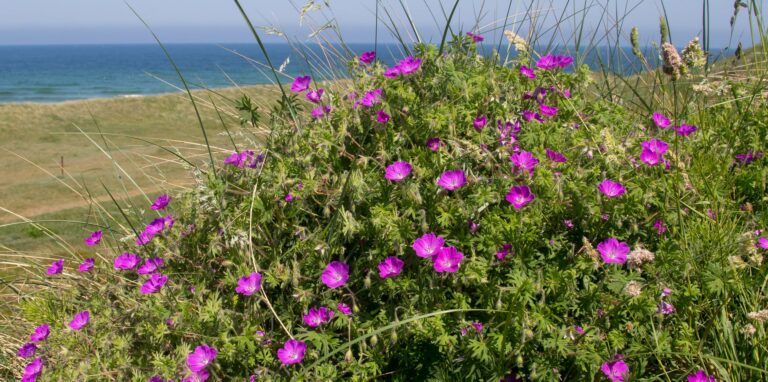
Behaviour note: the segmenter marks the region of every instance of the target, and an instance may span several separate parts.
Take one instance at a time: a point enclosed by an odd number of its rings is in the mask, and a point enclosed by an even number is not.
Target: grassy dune
[[[192,180],[191,167],[158,145],[178,153],[194,163],[208,161],[201,130],[188,97],[182,93],[155,96],[85,100],[50,104],[0,104],[0,180],[0,244],[8,255],[14,250],[33,250],[56,254],[60,247],[29,224],[15,224],[24,218],[37,221],[56,220],[86,221],[96,213],[92,202],[99,202],[110,213],[118,212],[104,186],[108,188],[115,199],[145,202],[144,191],[150,199],[161,191],[185,189]],[[222,120],[233,135],[242,134],[237,113],[232,106],[235,99],[245,92],[263,109],[267,99],[276,99],[277,89],[269,86],[194,92],[215,156],[232,150]],[[46,226],[53,228],[67,241],[78,240],[88,229],[84,224],[61,222],[46,222]],[[212,101],[221,109],[219,115],[212,106]],[[63,156],[63,173],[59,162]]]

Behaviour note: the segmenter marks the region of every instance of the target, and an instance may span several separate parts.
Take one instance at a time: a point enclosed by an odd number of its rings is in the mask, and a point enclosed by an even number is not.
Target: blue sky
[[[0,17],[0,45],[110,43],[152,43],[151,37],[122,0],[4,0]],[[225,0],[128,0],[166,43],[215,42],[251,42],[251,37],[233,1]],[[347,40],[353,42],[373,41],[375,0],[324,0],[331,4],[331,10],[314,11],[308,14],[314,21],[307,19],[299,26],[298,11],[308,0],[241,0],[255,24],[263,26],[270,25],[279,27],[294,40],[307,41],[313,23],[316,27],[333,17],[337,20]],[[662,13],[662,0],[538,0],[534,6],[541,14],[551,18],[542,20],[542,25],[552,25],[553,14],[573,14],[574,4],[579,8],[586,4],[591,6],[587,13],[588,29],[605,32],[605,23],[614,21],[609,17],[599,24],[602,7],[607,5],[611,14],[628,14],[624,21],[624,27],[639,26],[643,42],[655,40],[658,35],[658,18]],[[685,44],[691,37],[701,32],[702,0],[668,0],[664,2],[669,17],[673,39],[677,45]],[[474,26],[475,15],[481,14],[480,31],[492,37],[495,32],[488,29],[490,25],[498,24],[506,16],[509,0],[461,0],[455,25],[467,31]],[[739,17],[740,28],[730,37],[729,19],[733,11],[733,0],[711,0],[712,47],[734,46],[739,40],[750,46],[745,11]],[[438,40],[441,31],[435,26],[445,18],[439,6],[450,8],[454,0],[404,0],[423,40]],[[388,9],[405,31],[404,12],[398,0],[381,0],[381,7]],[[519,20],[530,2],[526,0],[513,0],[510,19]],[[571,21],[566,23],[559,35],[566,38],[570,35]],[[380,40],[391,40],[391,36],[384,28],[380,28]],[[271,41],[280,41],[272,36]]]

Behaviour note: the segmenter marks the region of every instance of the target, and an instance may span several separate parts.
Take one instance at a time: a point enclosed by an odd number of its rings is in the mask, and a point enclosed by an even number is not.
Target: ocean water
[[[62,45],[40,46],[0,46],[0,103],[25,102],[55,102],[80,99],[144,95],[175,92],[182,84],[159,45],[147,44],[143,45]],[[170,44],[166,46],[187,81],[194,87],[206,87],[211,88],[272,83],[272,74],[268,69],[244,58],[265,62],[264,57],[256,44]],[[268,44],[267,49],[275,66],[279,66],[289,60],[284,69],[285,74],[291,76],[310,74],[315,78],[338,78],[345,70],[345,61],[322,55],[317,47],[304,47],[304,55],[298,53],[287,44]],[[593,68],[609,64],[613,71],[628,74],[640,68],[631,53],[631,49],[627,48],[618,52],[599,49],[584,53],[583,61]],[[389,65],[404,55],[399,46],[394,44],[378,44],[379,58]],[[353,54],[373,49],[372,44],[352,44],[348,47]],[[312,68],[307,62],[324,61]],[[336,73],[328,73],[329,66]],[[481,46],[481,51],[490,47]]]

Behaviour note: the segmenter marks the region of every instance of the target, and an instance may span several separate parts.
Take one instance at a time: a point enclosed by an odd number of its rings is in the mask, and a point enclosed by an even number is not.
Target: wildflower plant
[[[483,35],[459,33],[443,46],[416,43],[411,54],[389,68],[370,51],[349,59],[350,83],[314,89],[311,75],[297,77],[269,118],[269,132],[259,149],[230,152],[216,163],[219,172],[200,175],[195,190],[146,203],[153,215],[119,239],[98,231],[84,238],[83,249],[107,243],[116,249],[108,261],[92,260],[79,274],[70,271],[76,262],[60,260],[39,272],[71,284],[22,303],[32,346],[23,345],[27,377],[65,380],[118,374],[124,380],[245,380],[253,375],[270,380],[366,380],[385,377],[395,380],[640,380],[644,376],[711,378],[725,371],[708,352],[721,334],[709,329],[728,316],[720,307],[750,302],[734,302],[736,277],[764,279],[766,269],[743,253],[733,253],[734,232],[759,221],[757,216],[731,212],[740,203],[760,204],[762,194],[751,189],[761,170],[758,144],[736,143],[726,163],[704,164],[697,150],[714,145],[719,129],[696,115],[635,114],[611,101],[589,97],[590,83],[572,56],[547,54],[502,63],[475,53]],[[699,165],[734,179],[732,188],[706,192],[706,172]],[[762,322],[754,318],[747,335],[730,338],[742,348],[765,337]],[[762,258],[767,240],[754,233],[751,258]],[[535,53],[518,35],[507,35],[520,51]],[[748,130],[765,132],[764,119],[754,118]],[[759,379],[763,370],[755,366],[742,374]],[[767,362],[761,349],[752,363]],[[632,119],[644,128],[628,131]]]

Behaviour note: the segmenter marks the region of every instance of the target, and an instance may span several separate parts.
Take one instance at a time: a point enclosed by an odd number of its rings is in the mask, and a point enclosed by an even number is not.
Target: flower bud
[[[371,346],[376,346],[378,342],[378,337],[377,335],[373,335],[370,339],[369,341]]]

